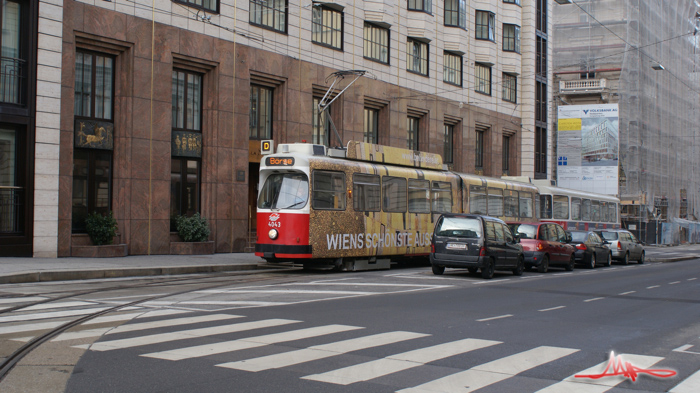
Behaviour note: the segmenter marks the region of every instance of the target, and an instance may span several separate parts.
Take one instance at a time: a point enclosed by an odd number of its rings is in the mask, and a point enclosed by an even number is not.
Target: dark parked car
[[[572,238],[571,244],[576,247],[575,256],[576,263],[583,265],[588,268],[592,269],[596,266],[611,266],[612,254],[607,242],[599,235],[593,231],[569,231]]]
[[[569,243],[571,238],[564,230],[561,226],[555,223],[543,222],[541,223],[529,223],[525,224],[517,223],[513,223],[509,224],[514,233],[520,238],[520,242],[523,247],[526,269],[536,267],[538,271],[542,273],[547,272],[550,266],[559,266],[563,267],[568,271],[574,270],[575,261],[575,248]]]
[[[629,231],[622,229],[610,229],[597,231],[603,238],[610,243],[609,246],[611,250],[613,259],[621,262],[626,265],[631,260],[637,261],[640,264],[644,263],[645,253],[643,244]]]
[[[467,268],[470,273],[476,273],[480,268],[482,277],[486,279],[492,278],[495,270],[510,270],[515,275],[522,275],[524,268],[524,257],[522,247],[507,225],[500,219],[487,216],[468,214],[443,214],[437,219],[432,239],[430,258],[433,273],[437,275],[443,274],[446,267],[455,268]]]

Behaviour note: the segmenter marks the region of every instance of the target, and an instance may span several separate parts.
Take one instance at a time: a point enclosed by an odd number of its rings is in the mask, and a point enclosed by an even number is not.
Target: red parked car
[[[550,266],[558,266],[563,267],[568,271],[574,270],[575,261],[575,247],[569,243],[571,240],[571,235],[566,232],[561,226],[555,223],[545,222],[540,223],[529,223],[525,224],[515,223],[508,223],[514,233],[519,237],[523,250],[525,261],[525,268],[530,269],[536,267],[538,271],[542,273],[547,272]]]

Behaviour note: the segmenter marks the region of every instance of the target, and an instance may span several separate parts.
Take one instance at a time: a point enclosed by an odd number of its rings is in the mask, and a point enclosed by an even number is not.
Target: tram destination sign
[[[265,160],[266,165],[269,166],[292,166],[296,163],[293,157],[267,157]]]

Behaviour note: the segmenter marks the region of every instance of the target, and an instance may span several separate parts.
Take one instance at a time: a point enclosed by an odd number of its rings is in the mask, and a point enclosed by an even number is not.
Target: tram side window
[[[428,180],[414,179],[408,179],[408,211],[411,213],[430,213],[430,183]]]
[[[553,198],[553,204],[552,202],[553,210],[553,219],[569,219],[569,210],[568,197],[564,196],[554,195]]]
[[[615,203],[609,203],[608,205],[610,216],[609,214],[610,222],[614,222],[616,223],[618,221],[617,216],[617,209],[618,211],[617,204]]]
[[[381,210],[381,198],[380,177],[377,175],[361,174],[357,173],[353,175],[353,192],[352,196],[353,200],[353,207],[355,211],[371,211],[376,212]]]
[[[345,210],[346,202],[346,195],[345,174],[340,172],[320,171],[313,171],[313,193],[312,208],[320,210]]]
[[[590,221],[591,219],[591,200],[587,199],[583,199],[582,202],[582,215],[581,219],[584,221]]]
[[[495,217],[502,217],[504,209],[503,196],[503,190],[499,189],[491,188],[487,188],[488,196],[488,215]]]
[[[571,219],[574,220],[581,220],[581,199],[579,198],[571,198]]]
[[[540,214],[541,214],[540,218],[545,219],[551,219],[552,217],[552,196],[550,195],[541,195],[540,198]]]
[[[518,207],[519,209],[518,191],[510,190],[505,190],[504,195],[504,215],[507,217],[519,217],[519,212]]]
[[[450,183],[446,182],[432,181],[432,212],[436,213],[451,212],[452,210],[452,191]]]
[[[519,203],[520,217],[529,218],[533,218],[533,200],[532,193],[526,192],[519,192]]]
[[[592,216],[592,220],[596,222],[601,221],[600,208],[600,202],[598,201],[592,201],[591,204]]]
[[[606,222],[610,221],[609,216],[608,203],[606,202],[600,202],[600,211],[601,221]]]
[[[487,214],[487,201],[486,188],[482,186],[475,186],[470,186],[469,205],[469,212],[473,214]]]
[[[388,212],[406,212],[407,202],[407,197],[406,193],[407,189],[407,182],[405,178],[392,177],[388,176],[383,176],[382,181],[383,211]]]

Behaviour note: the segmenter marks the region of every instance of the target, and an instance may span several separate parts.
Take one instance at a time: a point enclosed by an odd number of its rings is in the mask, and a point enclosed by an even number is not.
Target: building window
[[[419,150],[419,132],[420,118],[416,117],[407,117],[407,148],[411,150]]]
[[[476,63],[475,68],[475,76],[476,80],[475,91],[481,93],[488,95],[491,95],[491,67],[480,63]]]
[[[495,41],[495,14],[491,12],[487,11],[483,11],[477,10],[476,13],[476,30],[475,28],[476,39],[481,40],[486,40]]]
[[[249,5],[250,23],[252,24],[271,29],[278,32],[286,33],[287,29],[287,15],[288,9],[287,0],[250,0]]]
[[[251,85],[249,123],[249,133],[250,139],[272,139],[272,109],[273,89],[256,85]]]
[[[190,7],[212,12],[214,13],[218,13],[218,7],[219,5],[217,0],[173,0],[174,2],[184,4]]]
[[[321,5],[313,5],[312,26],[312,41],[317,44],[340,50],[343,50],[343,13],[337,10]]]
[[[174,130],[201,131],[201,126],[202,118],[201,114],[202,108],[202,76],[188,71],[177,70],[173,70],[172,75],[172,126]]]
[[[502,77],[502,100],[510,102],[517,103],[517,76],[503,72]]]
[[[546,78],[547,68],[547,41],[544,37],[536,36],[536,75]]]
[[[21,20],[28,20],[21,12],[23,7],[17,1],[3,1],[0,17],[2,18],[2,30],[0,36],[0,43],[2,50],[0,61],[0,102],[14,104],[24,104],[24,90],[26,86],[25,75],[27,68],[27,63],[21,57]]]
[[[543,33],[547,32],[547,0],[536,0],[536,29]]]
[[[477,128],[475,136],[475,164],[476,170],[483,171],[484,161],[484,138],[486,130],[482,128]]]
[[[312,107],[313,116],[312,122],[313,134],[312,138],[314,144],[319,144],[327,146],[330,146],[330,135],[332,131],[330,123],[330,114],[331,108],[329,107],[319,115],[319,105],[321,98],[313,97],[313,109]]]
[[[536,127],[535,138],[535,172],[536,178],[546,178],[547,168],[547,132],[546,128],[540,127]]]
[[[463,60],[462,56],[449,52],[445,51],[443,59],[444,64],[443,71],[443,78],[444,82],[452,84],[458,86],[462,86],[463,80]]]
[[[535,110],[535,120],[541,122],[547,122],[547,85],[541,82],[535,81],[536,85]]]
[[[374,109],[370,108],[364,108],[364,142],[376,144],[378,143],[378,137],[379,115],[379,110]]]
[[[503,0],[504,3],[514,4],[519,5],[521,5],[521,0]]]
[[[23,170],[24,132],[20,131],[19,127],[5,124],[0,124],[0,235],[5,234],[16,234],[24,232],[24,207],[25,195]]]
[[[453,139],[455,126],[451,124],[444,124],[444,145],[443,158],[443,162],[447,164],[453,164],[453,149],[454,143]]]
[[[76,120],[90,121],[97,125],[94,135],[89,135],[97,139],[108,139],[113,136],[97,129],[110,128],[113,117],[114,89],[114,59],[97,53],[76,51],[74,98],[74,112]],[[82,147],[76,147],[74,151],[73,164],[72,217],[72,228],[74,232],[85,232],[85,220],[89,214],[94,212],[105,215],[111,210],[112,151],[104,146],[85,143]],[[84,135],[85,131],[81,128],[78,132]]]
[[[171,231],[176,230],[175,225],[175,219],[180,215],[191,216],[199,211],[200,199],[201,163],[201,159],[188,158],[182,157],[173,157],[171,161]]]
[[[516,25],[510,24],[503,24],[503,50],[507,51],[520,53],[520,27]]]
[[[409,71],[426,76],[428,75],[428,44],[414,39],[409,38],[407,42],[407,67]]]
[[[509,175],[510,150],[510,146],[511,136],[503,136],[502,145],[502,171],[504,175]]]
[[[432,0],[408,0],[408,10],[413,11],[422,11],[431,14],[432,12]]]
[[[467,9],[466,0],[445,0],[445,13],[444,17],[445,21],[445,26],[459,27],[460,28],[466,29],[467,17]]]
[[[363,57],[375,61],[389,65],[389,30],[369,23],[364,23],[364,42]]]

